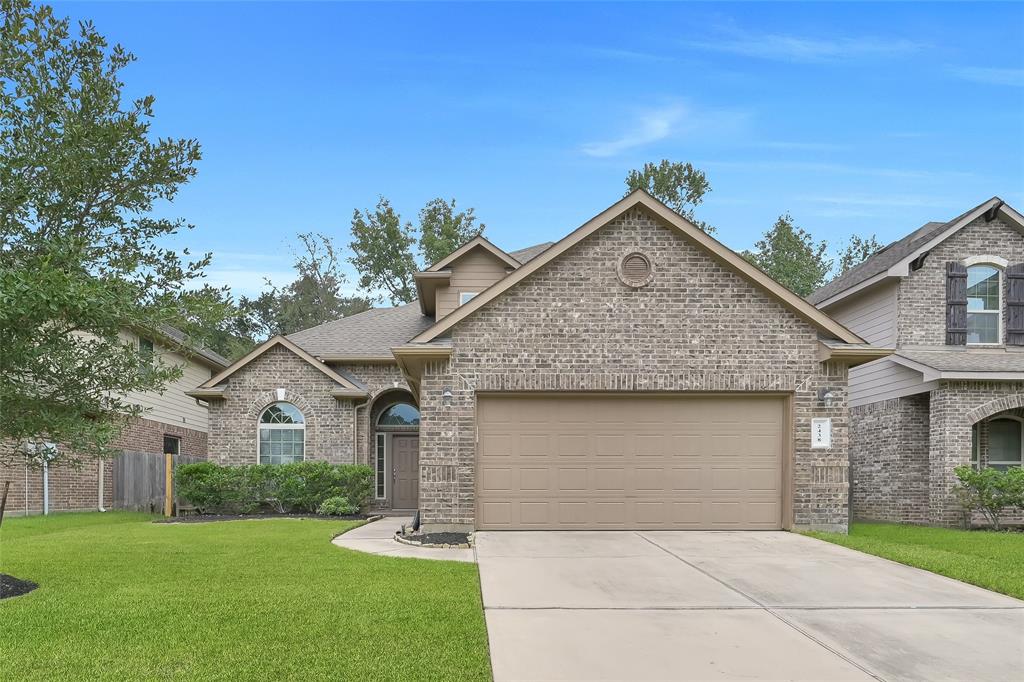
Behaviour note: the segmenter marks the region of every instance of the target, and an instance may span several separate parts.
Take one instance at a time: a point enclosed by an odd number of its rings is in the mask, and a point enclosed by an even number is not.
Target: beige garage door
[[[743,394],[728,396],[480,396],[478,404],[477,491],[477,526],[482,529],[773,529],[781,528],[785,403],[781,397]]]

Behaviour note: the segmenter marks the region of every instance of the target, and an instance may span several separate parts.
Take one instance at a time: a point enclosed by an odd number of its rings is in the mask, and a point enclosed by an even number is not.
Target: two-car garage
[[[775,394],[480,394],[477,407],[477,527],[481,529],[623,530],[630,529],[698,529],[769,530],[783,527],[783,490],[789,434],[786,396]]]

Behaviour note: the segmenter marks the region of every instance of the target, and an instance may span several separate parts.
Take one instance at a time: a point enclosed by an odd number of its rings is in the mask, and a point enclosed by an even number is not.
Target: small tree
[[[483,233],[486,226],[482,223],[478,224],[472,207],[461,213],[455,211],[456,202],[453,198],[450,202],[437,198],[430,201],[419,213],[420,230],[419,245],[423,265],[428,267],[444,258],[463,244]]]

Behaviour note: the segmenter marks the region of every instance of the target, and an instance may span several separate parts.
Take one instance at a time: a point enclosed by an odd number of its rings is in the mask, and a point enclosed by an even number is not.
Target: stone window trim
[[[972,425],[982,420],[996,415],[999,413],[1018,408],[1024,408],[1024,394],[1014,394],[1012,395],[1004,396],[988,402],[964,414],[963,418],[966,423]]]
[[[966,345],[970,347],[997,347],[1003,345],[1004,324],[1003,319],[1005,276],[1005,269],[1009,264],[1007,260],[998,256],[988,255],[966,257],[961,262],[967,269],[969,279],[971,269],[987,267],[996,270],[998,277],[998,283],[996,288],[997,298],[996,307],[992,309],[971,310],[969,305],[967,310],[968,320],[968,332]],[[970,315],[983,315],[996,317],[996,341],[970,342],[970,319]]]

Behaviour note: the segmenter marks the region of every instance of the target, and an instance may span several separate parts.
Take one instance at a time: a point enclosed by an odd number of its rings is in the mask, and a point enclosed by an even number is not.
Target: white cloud
[[[851,60],[861,58],[897,56],[919,51],[924,45],[905,39],[896,39],[872,36],[821,38],[779,34],[756,34],[729,28],[718,39],[684,42],[685,46],[702,50],[722,52],[763,59],[798,62],[818,62]]]
[[[678,102],[666,106],[645,110],[637,115],[628,129],[614,139],[586,143],[580,146],[580,152],[593,157],[610,157],[663,140],[699,133],[704,136],[726,133],[734,135],[743,127],[748,117],[746,113],[726,110],[699,110]]]
[[[582,144],[581,151],[586,155],[596,157],[611,157],[628,150],[665,139],[674,133],[688,111],[681,104],[648,111],[639,116],[630,129],[614,140]]]
[[[1024,69],[1014,68],[964,67],[955,67],[950,69],[951,73],[962,79],[979,83],[1015,87],[1024,87]]]
[[[889,208],[910,207],[956,206],[957,204],[945,198],[909,195],[888,196],[868,195],[809,195],[796,197],[797,200],[826,205],[852,207],[885,207]]]

